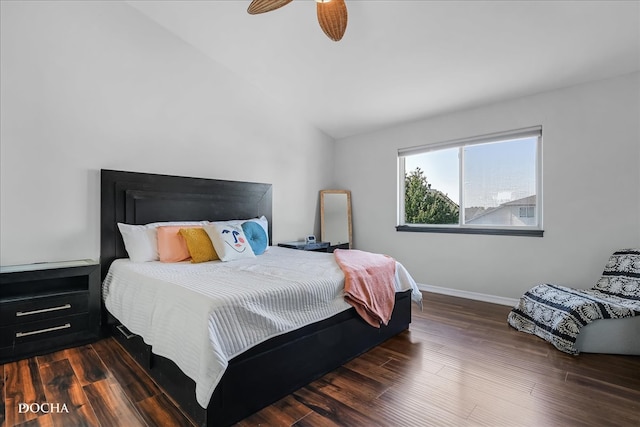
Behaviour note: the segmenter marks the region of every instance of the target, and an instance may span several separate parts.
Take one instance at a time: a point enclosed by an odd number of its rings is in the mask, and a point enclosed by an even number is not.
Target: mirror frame
[[[351,249],[353,245],[352,232],[352,224],[351,201],[351,192],[348,190],[320,190],[320,205],[321,227],[321,241],[325,242],[325,231],[324,198],[325,194],[345,194],[347,198],[347,215],[348,227],[349,249]]]

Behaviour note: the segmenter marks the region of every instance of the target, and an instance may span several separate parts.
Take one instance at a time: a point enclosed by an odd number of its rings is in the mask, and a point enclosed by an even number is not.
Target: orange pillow
[[[180,229],[186,228],[183,226],[161,226],[157,228],[157,239],[159,259],[162,262],[178,262],[190,259],[190,255],[186,241],[180,234]]]

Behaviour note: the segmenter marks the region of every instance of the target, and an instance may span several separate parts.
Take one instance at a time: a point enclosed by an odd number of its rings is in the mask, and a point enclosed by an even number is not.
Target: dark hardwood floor
[[[410,329],[239,423],[238,426],[473,426],[477,425],[492,426],[640,426],[640,356],[585,354],[575,357],[560,352],[538,338],[511,329],[505,322],[509,307],[426,293],[424,311],[415,310]],[[93,344],[7,364],[1,366],[0,426],[191,426],[190,422],[163,392],[154,384],[113,339],[105,339]],[[65,403],[69,413],[20,413],[18,403]]]

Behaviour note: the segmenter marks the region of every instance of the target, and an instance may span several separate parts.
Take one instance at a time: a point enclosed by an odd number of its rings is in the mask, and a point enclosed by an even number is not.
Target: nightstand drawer
[[[19,346],[22,344],[37,341],[48,341],[62,336],[84,332],[88,329],[89,321],[89,314],[79,314],[75,315],[26,323],[16,324],[11,326],[0,328],[0,347]]]
[[[40,296],[29,298],[18,299],[5,303],[0,306],[0,324],[5,325],[21,324],[67,316],[75,314],[84,313],[88,311],[89,297],[89,291],[79,291],[53,295]]]

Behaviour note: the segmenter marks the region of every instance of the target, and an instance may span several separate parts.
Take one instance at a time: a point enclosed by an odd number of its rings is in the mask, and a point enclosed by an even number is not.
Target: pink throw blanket
[[[337,249],[334,253],[335,258],[345,275],[345,300],[355,308],[358,313],[366,322],[375,327],[380,328],[380,323],[387,325],[391,317],[395,301],[395,288],[394,284],[396,263],[394,259],[388,256],[356,250],[343,250]]]

